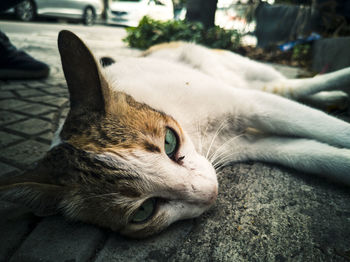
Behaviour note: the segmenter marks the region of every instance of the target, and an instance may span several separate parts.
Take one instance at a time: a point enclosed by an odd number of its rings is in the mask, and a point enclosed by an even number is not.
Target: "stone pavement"
[[[91,225],[69,222],[59,216],[41,218],[35,216],[23,208],[7,202],[0,202],[0,261],[92,262],[113,261],[350,261],[350,195],[349,190],[338,185],[329,184],[320,179],[303,175],[294,171],[257,163],[247,163],[228,167],[223,170],[219,177],[220,189],[218,200],[215,207],[199,218],[177,223],[159,235],[142,241],[125,239],[117,234]],[[37,58],[50,64],[52,73],[48,79],[39,81],[12,81],[0,82],[0,176],[14,175],[28,168],[48,150],[52,136],[60,121],[66,115],[68,107],[68,94],[60,65],[56,42],[58,30],[50,30],[50,25],[43,25],[46,30],[31,34],[6,32],[16,46],[20,47]],[[77,26],[66,25],[62,27],[72,30],[85,40],[97,56],[112,54],[115,58],[126,56],[137,55],[139,51],[129,49],[122,43],[123,29],[101,27],[84,28]],[[285,67],[277,67],[290,76],[295,76],[295,70]]]

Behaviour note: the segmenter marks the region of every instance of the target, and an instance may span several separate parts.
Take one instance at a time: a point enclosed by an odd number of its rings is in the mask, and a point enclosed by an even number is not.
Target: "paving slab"
[[[54,95],[50,96],[46,95],[47,96],[40,96],[28,98],[29,101],[39,102],[44,104],[48,104],[54,106],[62,106],[66,101],[67,103],[67,97],[57,97],[57,93],[55,97]]]
[[[65,261],[78,262],[87,261],[95,254],[95,249],[99,242],[103,240],[104,236],[104,232],[96,227],[80,223],[67,222],[61,217],[52,216],[44,219],[38,225],[35,229],[26,239],[14,255],[9,261],[12,262],[34,262],[41,261],[60,262]]]
[[[24,138],[21,137],[13,134],[9,134],[5,132],[0,131],[0,147],[4,147],[15,142],[20,140]]]
[[[14,172],[14,171],[18,171],[19,170],[15,167],[8,164],[7,164],[0,162],[0,178],[3,175]]]
[[[1,98],[6,98],[4,99],[10,98],[14,98],[15,96],[15,94],[11,91],[2,91],[1,96]]]
[[[0,110],[0,126],[4,126],[6,124],[20,120],[26,118],[24,115],[19,114],[7,111]]]
[[[214,208],[198,219],[196,228],[172,257],[169,261],[348,261],[346,255],[350,250],[350,215],[350,195],[348,189],[333,185],[314,177],[307,176],[293,171],[270,166],[264,164],[256,163],[254,164],[241,164],[225,168],[219,176],[220,187],[218,200]]]
[[[50,131],[48,132],[41,135],[40,134],[40,138],[43,138],[41,139],[48,141],[46,142],[51,144],[51,142],[54,136],[54,132]]]
[[[19,122],[15,124],[9,125],[6,126],[6,128],[16,131],[25,135],[34,135],[45,132],[46,131],[51,130],[51,123],[48,121],[41,120],[41,119],[32,118],[27,120]]]
[[[27,89],[23,90],[17,90],[15,91],[19,96],[23,98],[37,96],[42,96],[45,94],[42,91],[34,89]]]
[[[23,83],[13,82],[9,85],[5,83],[0,83],[0,90],[3,91],[9,90],[13,91],[18,90],[23,90],[27,89],[27,86]]]
[[[20,100],[14,98],[12,99],[1,100],[0,103],[0,109],[15,109],[20,110],[24,109],[29,106],[31,106],[31,103]]]
[[[59,94],[60,95],[65,95],[67,98],[68,94],[68,91],[66,85],[66,83],[64,83],[64,87],[54,87],[56,86],[51,87],[47,87],[43,90],[47,93],[49,93],[55,95]],[[54,84],[57,85],[59,84]]]
[[[43,157],[46,152],[48,151],[49,147],[49,145],[33,140],[28,140],[12,146],[6,148],[0,149],[0,157],[5,159],[13,163],[17,164],[21,166],[29,166]]]
[[[193,220],[189,220],[185,221],[181,221],[171,226],[164,232],[156,236],[143,240],[137,240],[127,239],[115,233],[111,234],[103,248],[98,254],[95,261],[98,262],[121,261],[119,262],[128,261],[167,261],[176,250],[183,242],[193,228]]]

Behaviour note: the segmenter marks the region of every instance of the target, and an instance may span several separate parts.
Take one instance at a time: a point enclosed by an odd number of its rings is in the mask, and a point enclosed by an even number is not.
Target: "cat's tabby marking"
[[[289,80],[270,67],[226,51],[217,52],[197,45],[179,42],[158,45],[145,52],[142,57],[127,59],[101,69],[88,49],[79,38],[69,31],[62,31],[59,35],[58,44],[70,96],[70,111],[50,150],[34,169],[16,177],[1,178],[0,187],[2,199],[23,203],[41,216],[60,213],[71,219],[84,221],[106,227],[132,237],[145,237],[159,232],[175,221],[199,216],[213,204],[217,196],[218,187],[215,169],[234,161],[256,160],[281,164],[298,170],[323,176],[350,185],[350,125],[324,113],[282,97],[307,100],[322,104],[331,96],[333,101],[341,101],[346,95],[340,92],[320,97],[319,92],[336,89],[347,91],[350,83],[350,68],[316,78],[297,80]],[[113,60],[103,59],[111,64]]]

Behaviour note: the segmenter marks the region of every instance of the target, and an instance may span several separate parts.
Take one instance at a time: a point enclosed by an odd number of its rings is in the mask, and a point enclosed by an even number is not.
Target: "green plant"
[[[234,50],[240,45],[241,35],[237,30],[226,30],[219,27],[214,27],[206,30],[201,23],[197,23],[182,21],[169,21],[163,22],[154,20],[146,16],[144,16],[137,27],[126,28],[127,35],[123,40],[128,43],[128,46],[142,49],[146,49],[153,45],[165,42],[178,41],[183,41],[194,42],[214,48],[218,48]]]
[[[301,45],[297,45],[293,48],[292,57],[291,56],[292,61],[298,62],[296,63],[301,66],[307,67],[308,65],[311,61],[311,45],[309,44],[299,44]]]

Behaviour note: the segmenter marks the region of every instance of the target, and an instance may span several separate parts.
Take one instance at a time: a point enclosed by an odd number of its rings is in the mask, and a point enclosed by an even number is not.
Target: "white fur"
[[[225,163],[232,161],[254,160],[272,162],[337,180],[350,185],[350,128],[349,124],[319,111],[282,97],[296,98],[305,97],[325,90],[330,91],[332,86],[344,91],[350,86],[350,68],[327,75],[305,80],[288,80],[270,66],[258,63],[229,52],[217,52],[192,44],[184,44],[177,48],[156,51],[147,57],[126,59],[106,68],[105,74],[113,89],[125,92],[136,99],[168,114],[178,121],[194,143],[197,151],[203,146],[208,156],[220,156]],[[249,136],[242,132],[251,127],[259,130],[270,136],[262,138]],[[201,165],[207,166],[199,156],[192,164],[199,169]],[[220,132],[217,132],[221,123],[228,120]],[[277,91],[280,96],[267,93]],[[215,132],[218,136],[213,140]]]

